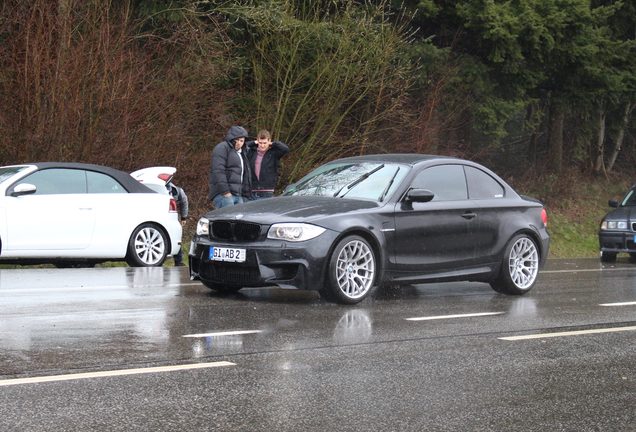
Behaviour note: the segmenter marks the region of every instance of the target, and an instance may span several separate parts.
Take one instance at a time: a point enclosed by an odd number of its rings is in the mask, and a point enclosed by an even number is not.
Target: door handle
[[[474,219],[472,218],[476,217],[476,213],[470,212],[466,212],[462,214],[462,217],[466,219]]]

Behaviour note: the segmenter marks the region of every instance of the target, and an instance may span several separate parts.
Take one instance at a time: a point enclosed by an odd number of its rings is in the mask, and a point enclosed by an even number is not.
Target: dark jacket
[[[260,174],[257,179],[255,169],[255,164],[257,156],[257,150],[258,146],[255,140],[246,143],[247,149],[247,156],[250,162],[250,167],[252,174],[252,190],[256,191],[261,190],[274,190],[277,184],[280,168],[280,159],[289,152],[289,147],[281,141],[273,141],[271,147],[264,155],[261,163]]]
[[[251,172],[249,162],[245,155],[245,145],[240,153],[235,150],[233,140],[242,137],[247,137],[247,131],[243,128],[239,126],[232,126],[229,130],[224,140],[216,145],[213,150],[209,178],[209,192],[208,197],[211,201],[216,195],[229,192],[234,195],[246,197],[250,197],[251,193]]]
[[[171,196],[175,199],[180,220],[184,220],[187,219],[189,212],[189,205],[188,198],[185,192],[182,188],[177,186],[172,183],[168,183],[166,186]]]

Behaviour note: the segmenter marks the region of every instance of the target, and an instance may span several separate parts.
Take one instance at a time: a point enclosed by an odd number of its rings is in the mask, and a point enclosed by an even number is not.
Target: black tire
[[[538,269],[540,260],[538,248],[534,240],[526,234],[520,234],[513,237],[509,242],[505,249],[499,274],[496,279],[490,282],[491,286],[496,292],[513,295],[522,295],[530,291],[536,281],[538,274]]]
[[[375,288],[377,262],[372,247],[363,237],[353,235],[342,239],[335,248],[329,261],[328,276],[325,287],[319,291],[325,299],[343,304],[356,304],[368,296]]]
[[[204,286],[205,286],[210,289],[221,293],[225,293],[227,294],[237,292],[243,287],[239,286],[230,286],[212,282],[204,280],[201,280]]]
[[[600,257],[601,262],[606,262],[610,263],[611,262],[616,262],[617,257],[617,253],[605,252],[602,251]]]
[[[169,251],[169,242],[167,236],[162,229],[156,225],[149,223],[143,223],[134,230],[129,239],[126,260],[129,266],[134,267],[151,267],[160,266],[164,263]]]

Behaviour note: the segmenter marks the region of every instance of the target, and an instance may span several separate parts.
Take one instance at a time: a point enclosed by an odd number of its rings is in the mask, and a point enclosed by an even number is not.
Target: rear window
[[[476,168],[468,166],[464,166],[467,180],[469,195],[469,199],[496,199],[504,197],[504,187],[496,181],[496,180],[486,173]]]
[[[87,191],[89,193],[128,193],[121,184],[113,178],[109,176],[104,174],[91,171],[86,171]]]

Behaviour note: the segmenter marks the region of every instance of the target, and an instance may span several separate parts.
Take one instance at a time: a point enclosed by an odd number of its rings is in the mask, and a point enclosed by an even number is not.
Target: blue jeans
[[[245,202],[244,201],[243,197],[237,195],[233,195],[228,198],[221,194],[217,194],[213,199],[213,204],[216,209],[231,206],[238,204]]]

